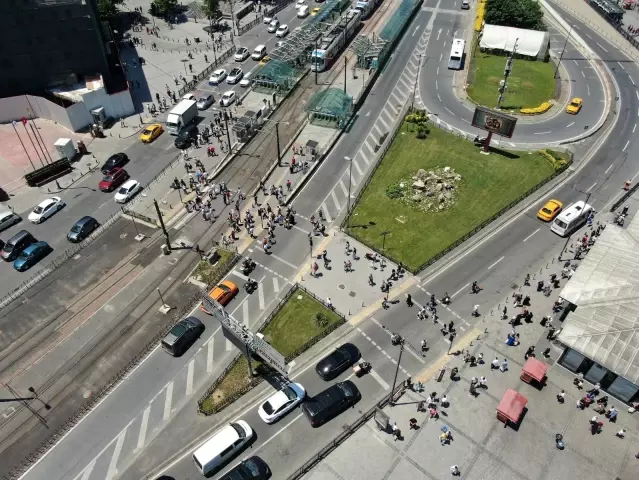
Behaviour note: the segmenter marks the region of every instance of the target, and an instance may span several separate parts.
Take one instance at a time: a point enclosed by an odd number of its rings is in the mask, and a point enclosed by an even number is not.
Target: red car
[[[99,184],[99,189],[104,192],[110,192],[114,190],[126,181],[129,177],[128,173],[124,169],[116,167],[112,169],[109,173],[105,175],[103,179]]]

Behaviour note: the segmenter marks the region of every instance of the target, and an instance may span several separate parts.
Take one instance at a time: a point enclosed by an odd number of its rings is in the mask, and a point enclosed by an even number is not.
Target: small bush
[[[549,163],[555,171],[559,170],[567,164],[567,160],[560,155],[556,152],[549,150],[544,149],[539,151],[539,152]]]
[[[386,188],[386,192],[387,196],[391,199],[395,199],[399,198],[403,196],[402,190],[398,183],[393,183]]]
[[[315,326],[318,328],[324,328],[328,325],[329,321],[329,320],[326,314],[322,312],[317,312],[314,317]]]
[[[429,131],[426,127],[422,126],[419,126],[418,131],[416,137],[419,139],[426,139],[429,132]]]

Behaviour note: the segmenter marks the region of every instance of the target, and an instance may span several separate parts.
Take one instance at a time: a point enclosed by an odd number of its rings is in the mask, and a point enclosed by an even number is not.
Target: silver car
[[[243,70],[240,68],[236,67],[231,70],[227,78],[227,83],[232,85],[237,83],[238,82],[243,78]]]
[[[203,94],[197,101],[197,106],[198,110],[205,110],[211,106],[214,102],[214,98],[213,94]]]

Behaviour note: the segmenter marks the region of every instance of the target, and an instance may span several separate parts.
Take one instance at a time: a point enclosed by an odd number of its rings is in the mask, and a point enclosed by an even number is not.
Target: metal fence
[[[636,184],[623,194],[622,197],[613,204],[610,209],[610,212],[613,212],[626,202],[639,188],[639,183],[636,183]]]
[[[240,36],[250,30],[257,25],[261,24],[263,20],[263,16],[262,14],[258,14],[258,15],[255,19],[250,22],[246,23],[248,24],[238,26],[238,36]]]
[[[89,245],[108,228],[120,218],[122,212],[117,212],[112,215],[96,230],[85,240],[67,249],[56,257],[51,263],[24,282],[19,285],[11,292],[5,295],[0,301],[0,309],[4,308],[10,303],[22,295],[31,288],[39,283],[51,274],[55,269],[60,267],[81,250],[85,248]]]
[[[312,338],[294,352],[286,357],[286,362],[288,363],[346,323],[346,317],[333,308],[329,308],[325,302],[304,287],[296,283],[289,289],[285,295],[262,323],[257,332],[262,333],[265,329],[279,313],[288,300],[299,290],[302,291],[326,308],[331,310],[340,317],[339,321],[327,328],[321,333]],[[198,400],[198,413],[209,416],[219,412],[240,398],[263,381],[263,376],[256,376],[246,385],[214,407],[204,409],[203,405],[206,400],[218,387],[224,379],[240,360],[243,354],[239,353]]]
[[[230,57],[234,54],[236,50],[236,46],[232,45],[228,50],[217,56],[216,60],[211,64],[203,71],[198,74],[190,81],[186,83],[183,87],[178,90],[178,97],[182,97],[186,93],[196,89],[197,85],[205,78],[215,69],[226,61]]]
[[[296,480],[301,478],[311,471],[315,466],[355,433],[360,428],[368,422],[374,416],[376,411],[383,408],[387,405],[391,395],[385,394],[382,400],[349,425],[343,427],[343,430],[332,440],[316,454],[312,457],[291,475],[287,477],[287,480]],[[393,396],[404,387],[400,384],[393,392]]]
[[[411,273],[418,274],[456,248],[504,214],[527,197],[568,169],[573,161],[572,153],[566,152],[570,157],[569,161],[550,176],[540,182],[511,202],[489,218],[444,249],[436,254],[417,268],[413,269],[406,267]],[[341,224],[342,229],[347,228],[351,215],[355,209],[378,168],[400,130],[407,112],[411,110],[412,97],[409,97],[403,107],[399,116],[400,120],[395,127],[391,135],[387,135],[377,154],[378,155],[374,166],[369,173],[366,181],[360,189],[350,208]],[[367,244],[367,247],[373,250],[389,259],[393,262],[398,264],[401,262],[387,252],[383,252],[373,245]],[[462,133],[457,133],[458,136],[467,140],[467,135]]]

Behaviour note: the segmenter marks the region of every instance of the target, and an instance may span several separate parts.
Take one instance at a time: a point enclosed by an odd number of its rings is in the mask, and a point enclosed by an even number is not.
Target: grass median
[[[343,322],[342,318],[333,311],[329,309],[302,290],[297,287],[287,301],[283,304],[263,331],[264,337],[270,344],[286,358],[301,353],[300,349],[311,347],[309,343],[330,331]],[[248,362],[243,355],[233,366],[216,388],[200,405],[200,411],[214,413],[227,404],[230,399],[250,388],[255,380],[248,375]],[[252,364],[254,370],[259,374],[264,372],[262,365],[254,360]]]
[[[374,247],[412,269],[416,270],[431,258],[454,243],[536,185],[553,174],[555,170],[547,158],[537,152],[516,152],[491,149],[491,155],[483,155],[474,144],[426,123],[428,131],[425,139],[416,138],[416,126],[404,123],[388,152],[358,202],[348,222],[347,232],[363,243]],[[412,178],[419,169],[431,170],[437,167],[450,167],[462,177],[455,191],[455,202],[449,209],[432,213],[422,211],[407,203],[390,197],[387,192],[390,186]]]
[[[551,62],[535,61],[515,58],[513,62],[512,70],[507,82],[507,89],[500,109],[517,111],[522,108],[534,108],[553,98],[555,90],[554,67]],[[481,52],[477,49],[470,68],[474,69],[471,73],[472,82],[467,89],[468,97],[475,103],[492,108],[496,107],[499,94],[498,90],[500,82],[504,77],[504,69],[508,58]]]

